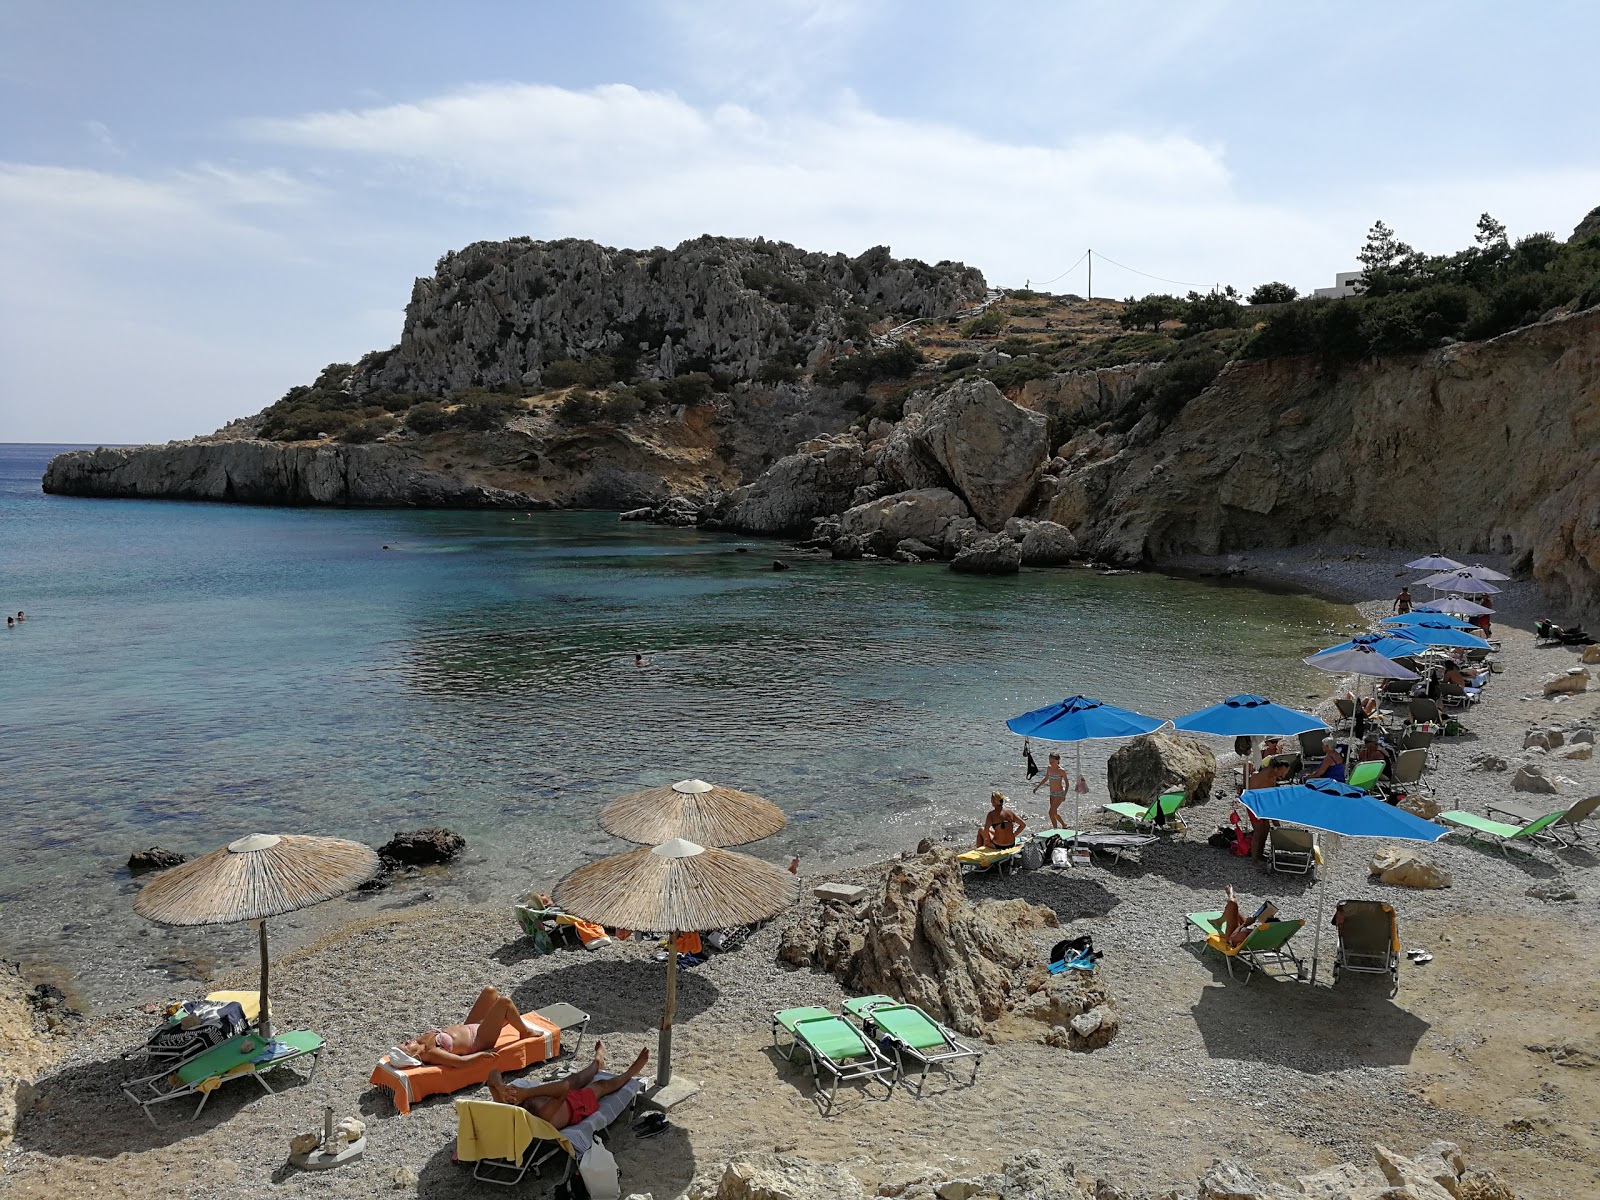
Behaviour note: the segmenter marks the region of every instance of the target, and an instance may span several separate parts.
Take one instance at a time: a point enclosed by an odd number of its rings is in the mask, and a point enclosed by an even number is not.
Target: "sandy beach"
[[[680,977],[675,1069],[705,1085],[661,1137],[638,1141],[623,1127],[611,1139],[624,1191],[667,1200],[741,1151],[781,1149],[848,1166],[870,1187],[908,1163],[988,1169],[1034,1145],[1072,1156],[1081,1174],[1154,1195],[1191,1182],[1218,1156],[1237,1155],[1266,1177],[1282,1179],[1344,1159],[1365,1160],[1374,1141],[1405,1150],[1447,1137],[1533,1200],[1591,1197],[1600,1187],[1600,1006],[1595,993],[1600,824],[1574,847],[1517,855],[1452,837],[1423,852],[1453,877],[1453,887],[1427,892],[1369,882],[1370,847],[1346,842],[1329,869],[1331,898],[1380,897],[1397,908],[1403,945],[1434,955],[1424,967],[1403,963],[1397,996],[1377,977],[1344,978],[1337,987],[1230,981],[1219,961],[1183,944],[1183,913],[1220,907],[1225,884],[1309,921],[1299,949],[1309,954],[1316,892],[1304,877],[1274,875],[1204,844],[1230,806],[1216,799],[1189,816],[1189,837],[1148,847],[1140,862],[969,880],[970,897],[1021,897],[1052,908],[1068,933],[1092,932],[1123,1021],[1118,1039],[1100,1051],[1077,1054],[1039,1044],[1036,1023],[1003,1023],[974,1087],[935,1076],[922,1100],[900,1091],[887,1101],[846,1090],[833,1117],[818,1115],[809,1076],[771,1049],[768,1014],[800,1003],[836,1006],[844,996],[832,976],[778,965],[774,952],[785,918]],[[231,1197],[255,1194],[472,1196],[484,1190],[450,1160],[456,1121],[448,1096],[424,1102],[404,1118],[366,1081],[376,1056],[402,1038],[461,1017],[480,987],[492,983],[526,1010],[562,1000],[589,1011],[614,1063],[655,1048],[664,970],[636,943],[536,956],[512,920],[513,886],[494,904],[430,900],[424,880],[350,909],[364,915],[276,958],[272,978],[279,1026],[317,1030],[329,1046],[311,1083],[276,1076],[276,1096],[244,1083],[221,1089],[193,1123],[173,1103],[154,1129],[120,1093],[121,1053],[141,1041],[153,1018],[136,1008],[33,1032],[28,1068],[38,1071],[29,1109],[4,1156],[0,1192],[16,1196]],[[1530,626],[1543,613],[1529,585],[1511,584],[1496,607],[1503,670],[1464,720],[1466,735],[1434,743],[1427,785],[1441,806],[1483,813],[1487,802],[1512,798],[1511,772],[1476,768],[1486,753],[1517,762],[1531,724],[1596,722],[1600,693],[1544,699],[1540,680],[1577,662],[1577,650],[1537,647]],[[1405,578],[1392,551],[1342,546],[1185,565],[1347,599],[1375,619]],[[289,1137],[318,1126],[323,1104],[368,1122],[366,1159],[323,1176],[285,1166]],[[1551,757],[1544,765],[1559,779],[1552,809],[1600,792],[1600,762]],[[28,1041],[27,1009],[0,1008],[0,1047]],[[808,862],[805,884],[836,877],[871,884],[879,867],[839,872]],[[253,971],[219,974],[212,986],[250,984]],[[547,1195],[548,1179],[517,1191]]]

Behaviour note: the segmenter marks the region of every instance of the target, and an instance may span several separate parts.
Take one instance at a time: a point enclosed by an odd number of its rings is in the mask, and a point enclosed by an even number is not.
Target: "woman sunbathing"
[[[530,1036],[540,1036],[544,1031],[527,1024],[509,998],[501,996],[493,986],[484,988],[470,1010],[465,1024],[445,1026],[420,1034],[417,1038],[401,1043],[398,1048],[424,1063],[443,1066],[461,1066],[476,1058],[492,1057],[500,1034],[506,1025],[513,1025]]]
[[[1271,902],[1264,902],[1254,915],[1247,919],[1243,915],[1231,884],[1226,886],[1226,901],[1222,916],[1223,924],[1223,940],[1233,946],[1242,945],[1256,929],[1270,922],[1276,915],[1277,910]]]
[[[487,1079],[488,1088],[496,1102],[524,1107],[557,1130],[578,1123],[598,1111],[600,1099],[622,1088],[641,1071],[648,1061],[648,1050],[642,1050],[624,1074],[600,1080],[596,1075],[605,1068],[604,1043],[597,1040],[592,1064],[564,1079],[544,1084],[535,1084],[530,1081],[506,1082],[499,1070],[491,1071]]]

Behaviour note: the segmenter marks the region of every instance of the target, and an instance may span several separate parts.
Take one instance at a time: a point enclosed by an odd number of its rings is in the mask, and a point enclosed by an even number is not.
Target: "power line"
[[[1059,275],[1050,280],[1043,281],[1039,286],[1041,287],[1056,282],[1070,274],[1081,264],[1088,255],[1089,251],[1086,251],[1073,265]]]
[[[1214,286],[1209,284],[1196,283],[1189,281],[1181,281],[1158,276],[1127,267],[1119,262],[1111,259],[1102,252],[1101,256],[1103,260],[1132,273],[1147,278],[1176,285],[1197,288]]]

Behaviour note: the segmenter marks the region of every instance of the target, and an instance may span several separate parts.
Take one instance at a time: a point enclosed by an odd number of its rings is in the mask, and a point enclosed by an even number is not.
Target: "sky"
[[[1083,251],[1095,249],[1094,295],[1115,297],[1279,279],[1309,291],[1346,269],[1375,218],[1422,250],[1443,253],[1469,244],[1479,212],[1490,211],[1516,236],[1547,229],[1563,237],[1600,198],[1592,56],[1600,34],[1600,6],[1588,3],[1175,0],[1165,3],[847,0],[491,2],[166,0],[155,6],[69,0],[0,0],[0,441],[140,443],[188,437],[263,408],[328,364],[397,342],[411,283],[446,251],[480,239],[585,237],[640,249],[709,234],[768,237],[851,255],[881,243],[902,255],[969,262],[996,284],[1084,293]]]

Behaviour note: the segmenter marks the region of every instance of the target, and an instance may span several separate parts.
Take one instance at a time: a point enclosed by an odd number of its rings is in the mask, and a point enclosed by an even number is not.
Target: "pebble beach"
[[[1346,977],[1335,987],[1258,979],[1247,985],[1183,940],[1184,913],[1221,907],[1224,885],[1309,921],[1298,949],[1310,955],[1317,886],[1209,848],[1204,835],[1228,818],[1229,802],[1216,799],[1190,813],[1188,836],[1147,847],[1136,861],[968,879],[971,898],[1024,898],[1052,909],[1066,935],[1092,933],[1123,1023],[1110,1046],[1081,1055],[1039,1044],[1037,1023],[1001,1022],[975,1085],[936,1075],[921,1100],[899,1090],[889,1100],[846,1089],[833,1117],[818,1115],[809,1075],[771,1049],[769,1014],[804,1003],[836,1007],[844,997],[832,976],[778,964],[774,953],[785,917],[679,977],[674,1069],[703,1085],[660,1136],[641,1141],[620,1126],[612,1140],[624,1192],[674,1198],[739,1152],[776,1149],[848,1165],[869,1187],[923,1164],[984,1171],[1029,1146],[1071,1154],[1081,1174],[1153,1194],[1193,1181],[1215,1158],[1235,1154],[1270,1179],[1365,1155],[1374,1141],[1404,1148],[1447,1137],[1533,1200],[1588,1196],[1600,1189],[1600,1007],[1595,991],[1600,823],[1570,847],[1510,854],[1453,836],[1423,851],[1451,876],[1451,887],[1427,891],[1374,884],[1366,871],[1373,847],[1344,843],[1325,868],[1330,899],[1377,897],[1397,908],[1403,944],[1434,956],[1425,966],[1403,962],[1396,996],[1379,977]],[[48,1023],[22,1000],[19,980],[0,1001],[0,1051],[27,1054],[35,1079],[14,1141],[1,1158],[0,1194],[31,1198],[82,1193],[142,1197],[482,1195],[468,1171],[450,1162],[456,1119],[448,1096],[425,1101],[403,1118],[367,1080],[376,1056],[406,1036],[461,1017],[480,987],[493,983],[525,1011],[562,1000],[593,1014],[581,1058],[600,1034],[614,1063],[656,1046],[664,977],[647,944],[536,955],[513,921],[510,893],[496,904],[431,898],[427,873],[359,905],[347,901],[350,920],[273,960],[279,1026],[317,1030],[329,1046],[310,1083],[279,1073],[274,1096],[247,1084],[222,1089],[192,1123],[173,1104],[156,1129],[120,1094],[121,1053],[141,1041],[153,1018],[139,1006]],[[1600,792],[1600,762],[1523,749],[1529,728],[1595,726],[1600,692],[1545,698],[1540,681],[1577,663],[1577,649],[1537,645],[1531,626],[1543,613],[1532,586],[1514,582],[1496,599],[1500,673],[1465,717],[1463,736],[1435,741],[1424,783],[1441,807],[1483,813],[1491,802],[1509,800],[1515,765],[1537,759],[1558,785],[1557,808]],[[1422,573],[1397,570],[1394,551],[1325,546],[1181,565],[1352,602],[1367,621],[1386,615],[1399,584]],[[286,1166],[288,1139],[319,1125],[324,1104],[367,1121],[366,1158],[322,1176]],[[803,862],[803,888],[831,879],[872,885],[883,869]],[[250,986],[254,972],[220,972],[207,986]],[[1019,805],[1031,822],[1044,815],[1041,797]],[[549,1179],[522,1185],[519,1194],[548,1195]],[[1482,770],[1485,755],[1507,760],[1510,770]],[[938,841],[957,832],[933,827],[920,832]]]

